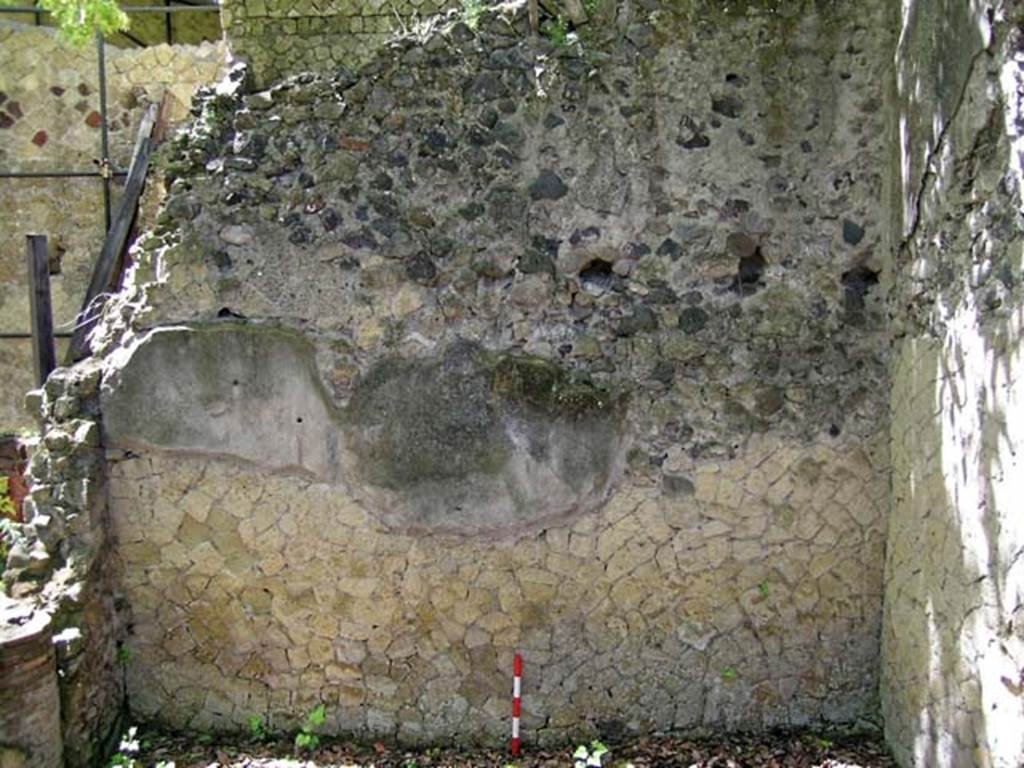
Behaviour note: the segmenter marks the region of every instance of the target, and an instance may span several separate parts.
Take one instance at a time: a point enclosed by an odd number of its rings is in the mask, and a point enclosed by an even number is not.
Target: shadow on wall
[[[900,711],[886,713],[895,749],[905,764],[926,766],[1013,765],[1021,753],[1020,732],[1022,581],[1019,559],[1022,531],[1011,501],[1022,489],[1013,451],[1021,441],[1011,433],[1012,423],[1024,423],[1021,397],[1013,391],[1014,371],[1020,368],[1019,351],[1006,357],[998,351],[1005,344],[1020,345],[1023,309],[1019,308],[997,328],[979,329],[969,308],[957,314],[962,324],[940,343],[927,338],[907,341],[897,375],[903,379],[905,405],[918,416],[930,406],[934,413],[930,422],[906,423],[894,446],[894,503],[896,508],[891,532],[885,645],[890,689],[899,700]]]
[[[887,560],[883,688],[887,736],[901,764],[920,766],[1019,766],[1024,755],[1022,728],[1024,685],[1024,517],[1020,512],[1024,478],[1017,456],[1024,442],[1024,396],[1020,380],[1024,306],[1021,295],[1022,235],[1016,216],[1022,185],[1017,159],[1021,150],[1012,118],[1020,104],[972,102],[966,85],[955,110],[947,113],[936,103],[937,145],[928,144],[929,158],[939,169],[922,182],[922,194],[908,210],[916,217],[910,250],[914,260],[903,276],[928,298],[928,319],[901,343],[894,371],[893,410],[893,504]],[[1008,89],[1004,80],[1003,96],[1011,100],[1020,88]],[[903,185],[908,183],[905,135]],[[960,189],[947,182],[950,178],[968,182]],[[963,120],[954,124],[957,109],[963,110]]]

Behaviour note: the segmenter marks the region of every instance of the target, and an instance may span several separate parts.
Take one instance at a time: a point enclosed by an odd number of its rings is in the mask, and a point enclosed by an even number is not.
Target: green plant
[[[727,667],[722,670],[721,676],[724,681],[728,682],[732,682],[736,681],[739,677],[737,670],[731,667]]]
[[[767,581],[762,581],[758,586],[758,590],[761,597],[767,599],[770,593],[769,586]]]
[[[480,20],[484,10],[484,5],[483,0],[461,0],[461,13],[463,22],[471,29],[475,30],[478,28]]]
[[[11,498],[10,499],[9,479],[5,476],[0,476],[0,517],[14,522],[18,521],[17,511]]]
[[[588,745],[579,745],[572,755],[574,762],[574,768],[601,768],[603,758],[609,751],[606,745],[596,739]]]
[[[567,46],[575,36],[574,33],[570,33],[568,22],[564,17],[559,16],[554,19],[546,21],[543,25],[542,30],[545,36],[555,45],[559,47]]]
[[[131,649],[123,645],[118,647],[116,654],[117,662],[123,666],[127,665],[132,659],[133,655]]]
[[[258,715],[251,715],[248,719],[248,726],[251,738],[256,741],[264,741],[270,736],[262,717]]]
[[[140,763],[135,759],[140,750],[140,744],[137,735],[139,729],[135,726],[131,726],[121,739],[118,746],[118,750],[111,758],[108,764],[109,768],[141,768]]]
[[[317,748],[320,743],[320,738],[318,732],[326,720],[326,707],[322,704],[316,707],[307,715],[299,733],[295,737],[295,745],[297,749],[311,751]]]
[[[9,494],[9,482],[7,476],[0,476],[0,576],[4,573],[7,557],[10,550],[23,535],[19,524],[18,513]]]
[[[128,16],[121,10],[116,0],[40,0],[38,6],[50,13],[62,34],[72,44],[80,46],[93,39],[97,33],[105,35],[127,30],[129,26]],[[25,5],[21,0],[0,0],[1,5]]]

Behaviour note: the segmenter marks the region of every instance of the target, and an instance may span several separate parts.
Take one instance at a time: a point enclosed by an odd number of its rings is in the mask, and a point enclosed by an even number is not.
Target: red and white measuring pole
[[[519,756],[521,747],[520,730],[521,704],[521,699],[523,664],[522,656],[517,653],[514,657],[514,668],[512,714],[512,735],[510,747],[511,754],[514,758]]]

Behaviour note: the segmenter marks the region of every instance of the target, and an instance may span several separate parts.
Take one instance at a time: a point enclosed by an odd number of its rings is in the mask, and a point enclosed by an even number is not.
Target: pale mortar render
[[[56,372],[27,402],[45,431],[32,459],[26,538],[11,550],[4,578],[10,594],[52,612],[62,679],[64,764],[87,766],[122,700],[133,718],[196,731],[244,730],[251,715],[289,731],[317,704],[327,706],[326,732],[418,744],[506,739],[513,654],[527,658],[522,724],[525,738],[540,745],[668,731],[875,723],[904,767],[1021,765],[1024,674],[1024,529],[1013,505],[1019,493],[1021,285],[1021,13],[1003,2],[597,2],[577,41],[531,35],[524,4],[489,5],[478,19],[441,5],[271,1],[223,5],[227,45],[248,63],[196,95],[189,124],[158,156],[160,203],[134,247],[123,287],[107,305],[85,362]],[[123,661],[124,691],[106,683],[116,656]]]

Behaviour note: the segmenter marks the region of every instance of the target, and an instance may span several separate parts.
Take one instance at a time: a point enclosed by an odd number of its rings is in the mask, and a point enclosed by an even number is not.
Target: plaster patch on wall
[[[336,477],[339,433],[336,418],[317,378],[311,344],[296,333],[275,328],[225,325],[201,327],[155,329],[119,356],[120,367],[105,382],[103,404],[105,432],[111,447],[150,447],[236,457],[275,471],[301,471],[324,480]]]
[[[469,342],[453,344],[441,357],[382,361],[362,378],[347,409],[336,409],[319,381],[313,344],[299,333],[272,326],[228,323],[217,325],[159,328],[110,356],[102,403],[107,442],[112,449],[152,449],[243,460],[268,471],[304,474],[321,481],[349,486],[390,526],[461,533],[506,530],[594,507],[604,501],[622,466],[625,450],[623,397],[571,379],[561,367],[539,359],[492,354]]]

